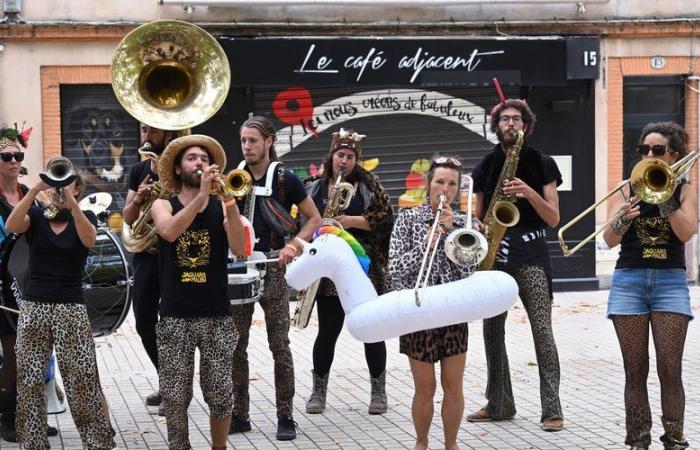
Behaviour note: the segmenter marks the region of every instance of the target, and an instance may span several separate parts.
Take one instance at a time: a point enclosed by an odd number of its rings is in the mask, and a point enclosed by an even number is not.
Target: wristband
[[[680,208],[680,206],[673,196],[665,202],[658,204],[658,206],[661,217],[668,217]]]
[[[294,251],[294,253],[298,252],[298,248],[294,245],[291,243],[287,243],[285,246],[285,248],[289,247],[290,248]]]
[[[228,199],[223,202],[226,207],[228,207],[236,203],[236,202],[235,198],[230,198],[232,199]]]
[[[625,215],[622,215],[618,218],[610,225],[613,233],[620,237],[622,237],[628,229],[631,224],[631,220],[627,219]]]

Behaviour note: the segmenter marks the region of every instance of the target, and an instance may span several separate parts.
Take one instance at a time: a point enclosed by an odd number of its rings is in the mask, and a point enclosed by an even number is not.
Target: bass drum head
[[[98,229],[95,247],[90,250],[86,260],[83,288],[88,313],[94,337],[104,336],[113,332],[121,325],[128,314],[131,302],[130,269],[124,253],[112,233],[104,229]],[[17,302],[21,300],[23,291],[27,285],[29,273],[28,269],[29,253],[28,244],[23,236],[11,236],[8,240],[2,260],[2,300],[4,305],[16,308]],[[8,317],[12,323],[16,325],[16,317]]]

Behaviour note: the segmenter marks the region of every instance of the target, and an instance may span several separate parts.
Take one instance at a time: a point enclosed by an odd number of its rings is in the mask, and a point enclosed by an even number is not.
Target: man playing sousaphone
[[[133,263],[134,270],[133,281],[133,306],[136,330],[140,337],[147,354],[156,369],[159,369],[156,339],[156,327],[158,320],[158,312],[160,297],[157,254],[153,245],[139,251],[134,250]],[[140,215],[141,211],[147,207],[144,203],[154,188],[155,184],[158,180],[156,158],[147,158],[133,166],[129,172],[128,183],[128,191],[123,212],[123,218],[126,225],[131,226],[136,222]],[[140,127],[140,141],[142,146],[148,144],[151,152],[158,156],[162,154],[167,144],[173,137],[174,132],[157,129],[141,122]],[[161,402],[161,394],[157,391],[146,397],[146,404],[150,406],[158,406]]]
[[[204,398],[210,409],[212,448],[225,448],[231,416],[233,387],[231,378],[234,342],[234,327],[227,292],[227,258],[229,249],[238,256],[245,251],[244,230],[235,200],[224,193],[222,201],[212,194],[221,181],[220,172],[226,166],[226,158],[223,148],[215,139],[201,135],[190,135],[173,140],[161,156],[158,167],[159,178],[164,188],[178,193],[171,198],[155,200],[152,207],[152,215],[158,236],[158,255],[161,299],[157,338],[160,367],[159,382],[165,408],[169,448],[191,448],[189,441],[187,409],[192,399],[195,348],[200,352],[200,381]]]

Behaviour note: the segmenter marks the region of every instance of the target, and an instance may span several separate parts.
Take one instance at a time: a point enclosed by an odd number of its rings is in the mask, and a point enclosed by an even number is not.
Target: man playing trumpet
[[[227,294],[227,254],[229,249],[235,254],[243,254],[245,247],[243,226],[235,200],[223,194],[223,202],[212,194],[214,184],[220,182],[219,170],[226,166],[226,157],[221,145],[214,139],[201,135],[191,135],[172,140],[159,160],[158,175],[163,187],[177,193],[173,198],[156,200],[151,210],[158,237],[158,253],[161,299],[157,338],[160,367],[159,382],[165,408],[169,444],[170,448],[189,448],[187,410],[192,398],[195,348],[200,352],[200,382],[204,398],[210,409],[212,448],[225,448],[231,416],[233,391],[231,375],[232,371],[234,326]]]

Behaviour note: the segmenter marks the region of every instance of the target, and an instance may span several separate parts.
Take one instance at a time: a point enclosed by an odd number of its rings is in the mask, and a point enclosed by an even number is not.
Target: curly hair
[[[245,121],[240,128],[241,131],[244,128],[255,128],[260,132],[264,139],[272,138],[273,142],[269,150],[269,161],[275,161],[279,160],[275,149],[276,135],[276,129],[272,122],[264,116],[253,116]]]
[[[537,121],[536,117],[525,100],[517,99],[507,99],[506,101],[498,104],[491,110],[490,117],[490,129],[492,133],[496,134],[498,130],[498,126],[501,112],[507,108],[514,108],[520,111],[524,125],[526,125],[525,134],[526,138],[530,136],[533,132]]]
[[[660,134],[668,140],[670,150],[676,153],[678,153],[680,158],[684,157],[687,153],[687,145],[689,140],[689,136],[687,132],[683,127],[676,123],[668,121],[670,122],[655,122],[647,124],[643,129],[640,136],[639,144],[643,144],[645,139],[649,134],[656,133]]]

